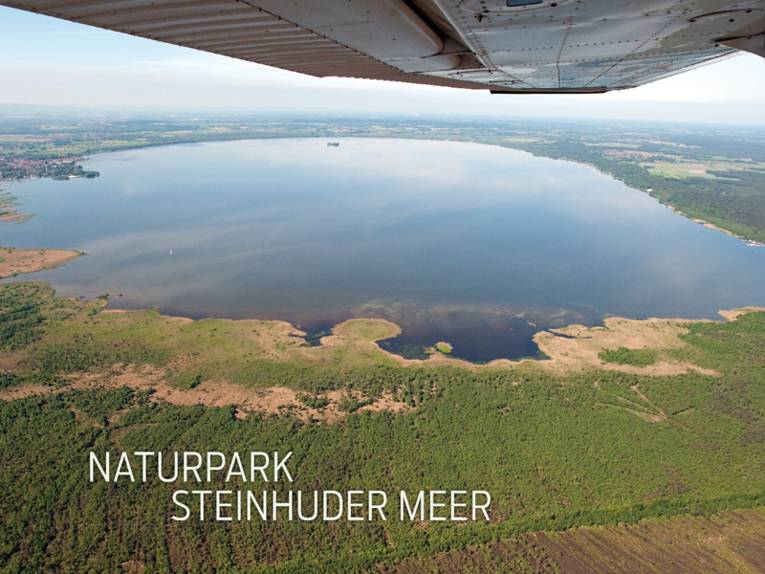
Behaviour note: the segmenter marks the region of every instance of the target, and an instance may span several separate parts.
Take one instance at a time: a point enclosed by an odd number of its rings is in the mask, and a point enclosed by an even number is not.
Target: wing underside
[[[339,76],[420,83],[514,93],[593,93],[636,86],[724,57],[739,48],[765,55],[765,6],[761,0],[734,2],[707,0],[331,0],[0,0],[0,4],[113,30],[320,77]]]

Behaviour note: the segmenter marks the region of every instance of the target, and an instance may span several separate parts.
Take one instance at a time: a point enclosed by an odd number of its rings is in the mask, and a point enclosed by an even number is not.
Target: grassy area
[[[355,320],[337,329],[326,346],[308,347],[281,322],[160,320],[156,312],[103,313],[103,301],[82,302],[53,298],[45,285],[30,283],[0,287],[0,330],[4,346],[0,359],[6,370],[0,382],[3,393],[33,382],[54,385],[55,393],[0,401],[0,487],[4,494],[0,503],[0,569],[11,571],[114,571],[131,559],[147,571],[347,572],[370,571],[406,560],[433,565],[440,554],[530,533],[719,511],[765,505],[765,313],[749,313],[732,322],[690,324],[684,345],[664,352],[716,370],[717,376],[689,373],[669,377],[596,370],[559,375],[528,365],[471,371],[447,366],[404,367],[375,349],[372,340],[392,335],[395,325]],[[295,488],[466,489],[487,489],[493,495],[492,522],[411,524],[394,521],[363,523],[169,523],[168,497],[175,487],[160,483],[107,485],[87,482],[88,450],[294,450]],[[153,398],[152,389],[70,387],[66,373],[82,370],[98,371],[115,362],[144,363],[163,370],[178,388],[223,379],[248,388],[278,385],[300,389],[302,401],[321,409],[331,388],[340,390],[346,415],[332,422],[310,423],[288,412],[238,418],[231,407],[178,406]],[[363,410],[365,400],[387,392],[413,407],[399,412]],[[507,571],[508,560],[494,570]]]
[[[449,342],[440,341],[435,344],[435,350],[440,353],[447,355],[452,353],[453,349],[452,345]]]
[[[615,349],[605,349],[599,353],[599,358],[605,362],[623,365],[631,365],[639,367],[643,367],[654,364],[658,357],[658,351],[655,349],[631,349],[623,347]]]
[[[167,371],[170,383],[186,389],[200,376],[204,379],[215,378],[248,387],[286,386],[299,390],[316,392],[343,387],[346,382],[358,381],[377,395],[384,389],[368,371],[395,366],[397,362],[374,345],[374,341],[398,335],[398,326],[383,320],[355,319],[336,325],[330,343],[317,347],[308,346],[297,330],[288,323],[275,321],[206,319],[197,321],[162,316],[155,309],[121,313],[103,312],[107,301],[98,299],[87,302],[53,298],[51,288],[39,283],[0,285],[0,348],[11,350],[27,344],[25,365],[51,377],[67,373],[106,368],[117,363],[150,365]]]
[[[662,177],[678,179],[683,179],[699,177],[710,179],[716,179],[717,177],[707,171],[707,166],[702,163],[683,163],[663,161],[658,161],[647,166],[650,174]]]
[[[668,178],[678,179],[699,178],[737,180],[736,172],[752,172],[756,174],[765,171],[765,163],[761,162],[741,161],[718,161],[711,160],[694,162],[682,161],[656,161],[646,165],[648,172],[652,175]]]

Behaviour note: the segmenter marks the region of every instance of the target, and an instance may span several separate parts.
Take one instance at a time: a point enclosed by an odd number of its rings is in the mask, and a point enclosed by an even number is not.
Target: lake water
[[[639,192],[585,165],[534,157],[524,152],[475,144],[422,141],[343,139],[339,147],[328,147],[323,139],[299,139],[211,143],[153,148],[98,155],[87,160],[84,167],[102,172],[100,179],[63,181],[35,180],[9,186],[25,211],[36,215],[24,224],[0,226],[0,245],[77,248],[89,254],[62,267],[18,278],[50,281],[61,295],[92,297],[108,293],[113,307],[130,308],[157,306],[166,314],[286,319],[315,334],[350,316],[371,316],[389,318],[402,326],[403,335],[383,345],[408,356],[422,356],[423,349],[441,340],[453,343],[455,355],[477,361],[538,354],[531,337],[535,331],[574,322],[597,323],[605,315],[715,317],[717,309],[765,303],[765,251],[691,222]]]

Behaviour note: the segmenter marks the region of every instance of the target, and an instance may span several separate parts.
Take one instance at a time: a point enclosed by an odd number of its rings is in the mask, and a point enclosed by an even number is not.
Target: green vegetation
[[[403,571],[437,571],[444,555],[496,572],[531,571],[547,561],[538,542],[521,545],[520,555],[492,554],[498,540],[521,540],[530,532],[669,519],[765,505],[765,313],[749,313],[732,322],[690,324],[683,348],[657,349],[608,348],[598,354],[611,365],[651,366],[662,356],[710,369],[710,375],[645,376],[610,370],[556,374],[532,364],[471,370],[447,366],[404,367],[373,344],[399,334],[396,324],[358,319],[338,325],[322,346],[307,345],[288,325],[272,322],[168,319],[151,310],[121,314],[104,312],[105,300],[85,302],[54,298],[51,289],[37,282],[0,286],[0,570],[11,572],[214,572],[367,572],[403,565]],[[89,174],[76,160],[90,153],[172,143],[268,137],[395,137],[462,140],[523,149],[535,154],[587,163],[684,211],[745,237],[765,241],[765,141],[757,133],[632,126],[575,125],[422,123],[415,121],[276,121],[238,118],[157,120],[124,118],[118,121],[84,119],[75,125],[21,119],[0,138],[1,167],[12,176]],[[160,483],[107,485],[87,482],[88,451],[155,450],[244,451],[257,450],[294,451],[295,489],[487,489],[493,497],[491,524],[346,523],[170,523],[168,499],[174,486]],[[78,387],[72,381],[84,374],[106,376],[120,364],[146,367],[174,391],[207,391],[215,383],[239,385],[266,396],[269,388],[285,387],[298,398],[294,407],[244,416],[233,407],[180,406],[159,400],[157,388]],[[300,408],[340,411],[336,419],[316,422],[299,417]],[[383,396],[411,407],[398,412],[364,408]],[[0,196],[0,216],[12,210],[12,196]],[[23,393],[31,386],[52,391],[35,397]],[[448,356],[452,345],[439,341],[434,350]]]
[[[437,352],[448,355],[452,353],[453,349],[452,344],[446,342],[441,341],[436,343],[434,347]]]
[[[350,393],[346,393],[341,400],[339,406],[340,410],[349,413],[354,413],[363,407],[373,403],[375,399],[369,398],[360,398]]]
[[[42,302],[51,291],[38,284],[29,284],[10,289],[2,289],[0,297],[0,350],[12,350],[20,348],[40,338],[43,332],[42,325],[44,318],[42,312]]]
[[[640,367],[644,367],[655,363],[658,357],[658,351],[655,349],[629,349],[625,347],[620,347],[616,349],[605,349],[599,353],[599,357],[603,362],[614,363],[622,365],[630,365]]]
[[[247,321],[159,321],[153,311],[125,314],[102,313],[103,302],[53,299],[47,287],[32,283],[0,286],[1,323],[16,325],[2,358],[18,360],[0,379],[0,389],[16,389],[42,375],[59,384],[59,393],[0,402],[0,490],[0,568],[6,571],[114,572],[131,559],[147,571],[336,572],[368,571],[406,559],[428,560],[436,554],[531,532],[710,512],[765,505],[765,313],[750,313],[733,322],[691,324],[686,347],[665,352],[716,370],[720,375],[638,376],[610,370],[557,376],[534,366],[468,371],[451,367],[400,367],[371,351],[368,338],[387,336],[391,328],[359,321],[334,331],[348,344],[319,348],[299,344],[284,355],[275,355],[265,336],[280,337],[279,327]],[[160,483],[107,485],[86,480],[88,450],[190,450],[293,450],[295,489],[487,489],[493,494],[492,523],[303,523],[169,523],[168,498],[174,487]],[[173,381],[180,371],[192,373],[177,385],[193,384],[197,373],[215,381],[225,377],[245,385],[287,385],[302,390],[302,403],[320,409],[325,390],[345,389],[344,418],[331,423],[305,423],[290,413],[236,418],[233,408],[184,407],[151,400],[151,393],[121,388],[82,390],[68,389],[64,376],[73,370],[102,368],[112,362],[146,363],[166,370]],[[365,402],[385,390],[416,408],[402,412],[358,412]],[[34,308],[35,322],[14,320],[24,300]],[[246,333],[247,347],[237,336]]]
[[[330,400],[325,396],[317,394],[304,393],[300,393],[298,396],[299,400],[305,405],[310,408],[320,410],[326,407],[330,404]]]

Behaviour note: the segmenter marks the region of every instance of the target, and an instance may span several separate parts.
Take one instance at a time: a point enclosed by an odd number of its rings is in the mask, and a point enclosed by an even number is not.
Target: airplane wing
[[[595,93],[636,86],[715,60],[742,49],[765,56],[765,3],[761,0],[733,2],[713,0],[0,0],[0,4],[152,39],[321,77],[334,76],[387,80],[489,90],[496,93]]]

